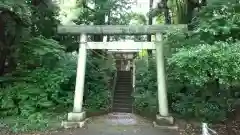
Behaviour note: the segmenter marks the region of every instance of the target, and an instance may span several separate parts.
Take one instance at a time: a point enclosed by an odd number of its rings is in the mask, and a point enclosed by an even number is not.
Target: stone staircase
[[[133,97],[131,95],[133,90],[132,85],[132,75],[131,71],[118,71],[117,76],[116,85],[114,93],[113,106],[113,112],[119,112],[132,113],[132,109]]]

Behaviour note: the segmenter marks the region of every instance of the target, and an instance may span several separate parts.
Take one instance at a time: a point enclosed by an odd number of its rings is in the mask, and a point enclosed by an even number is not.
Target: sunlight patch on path
[[[129,113],[110,113],[107,115],[95,117],[93,117],[90,121],[91,124],[105,123],[105,124],[114,126],[115,124],[115,126],[120,125],[146,125],[151,126],[152,124],[151,122],[140,117],[136,115]]]

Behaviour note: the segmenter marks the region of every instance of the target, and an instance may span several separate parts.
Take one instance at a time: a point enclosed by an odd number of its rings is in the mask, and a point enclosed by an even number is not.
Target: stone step
[[[121,91],[121,92],[116,91],[115,90],[114,95],[118,96],[117,95],[123,96],[121,95],[129,96],[130,97],[132,93],[133,92],[125,91],[126,92]]]
[[[126,73],[128,74],[124,73],[118,73],[117,76],[120,77],[131,77],[132,75],[132,73]]]
[[[114,95],[115,100],[116,99],[123,100],[128,99],[132,99],[131,95]]]
[[[127,91],[132,92],[133,90],[132,89],[134,88],[130,87],[116,87],[115,91],[124,91],[129,92]]]
[[[133,100],[132,98],[130,98],[126,99],[122,100],[124,99],[115,99],[114,98],[113,103],[127,103],[125,104],[130,103],[132,104]]]
[[[114,97],[116,100],[123,101],[125,102],[126,99],[126,103],[127,102],[131,102],[132,101],[132,97],[126,96],[122,96],[114,95]]]
[[[132,78],[132,75],[120,75],[122,76],[118,75],[117,77],[118,79],[121,78],[128,78],[126,79]]]
[[[132,88],[132,85],[131,84],[125,85],[127,84],[116,84],[116,87],[128,87]]]
[[[120,81],[132,80],[132,77],[117,77],[117,81],[122,80]]]
[[[123,79],[121,80],[117,80],[116,84],[117,83],[121,83],[126,84],[130,83],[131,84],[132,83],[132,79],[125,79],[127,80]]]
[[[128,86],[132,86],[132,83],[130,82],[117,82],[116,85],[119,85],[126,86],[124,85]]]
[[[115,108],[132,108],[132,104],[130,103],[114,103],[113,106]]]
[[[127,77],[131,78],[132,76],[132,74],[125,74],[121,75],[123,74],[118,74],[117,77],[119,78],[123,77]]]
[[[114,93],[113,106],[113,112],[120,112],[131,113],[132,111],[132,107],[133,97],[131,95],[133,90],[132,85],[132,73],[128,71],[118,71],[117,80],[115,89]]]
[[[116,92],[115,91],[114,96],[118,97],[118,96],[122,97],[120,96],[125,96],[131,98],[132,97],[132,93],[120,93]]]
[[[127,96],[131,96],[132,94],[132,92],[115,92],[114,95]]]
[[[130,78],[119,78],[115,81],[120,82],[127,82],[131,83],[132,79]]]
[[[132,108],[114,108],[113,106],[113,112],[121,112],[132,113]]]
[[[116,72],[120,74],[118,75],[131,74],[131,71],[120,71]]]
[[[132,93],[133,92],[132,88],[126,88],[128,89],[122,88],[117,88],[119,89],[116,88],[114,92],[121,93]]]
[[[122,89],[120,90],[115,90],[114,94],[120,94],[120,95],[124,94],[131,95],[132,94],[132,90],[128,89],[127,91],[127,89],[123,90]]]
[[[117,84],[121,85],[128,85],[132,86],[132,82],[130,81],[123,82],[122,80],[121,82],[120,81],[116,82],[116,85],[119,85]]]
[[[127,95],[131,96],[132,92],[131,90],[116,90],[114,93],[114,95]]]
[[[120,93],[132,93],[132,89],[128,88],[119,88],[115,90],[114,93],[118,94],[118,93],[122,94]]]
[[[120,76],[131,76],[132,72],[117,72],[117,75]]]
[[[132,87],[132,84],[130,83],[116,83],[116,86],[120,86],[125,87],[125,86]]]
[[[122,93],[132,93],[133,90],[130,88],[115,88],[117,89],[113,92]]]
[[[132,78],[132,75],[130,74],[128,75],[117,75],[117,78]]]
[[[115,88],[115,91],[133,91],[133,88],[131,87],[119,87],[119,86]]]
[[[125,81],[127,82],[120,81],[122,82],[119,81],[115,83],[117,84],[115,85],[119,84],[126,85],[131,85],[133,83],[130,81]]]
[[[132,92],[133,87],[131,86],[116,86],[116,90],[131,90]]]

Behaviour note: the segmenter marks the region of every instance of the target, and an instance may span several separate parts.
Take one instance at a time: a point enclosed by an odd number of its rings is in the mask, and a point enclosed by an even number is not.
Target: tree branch
[[[83,8],[85,8],[93,12],[95,12],[97,11],[89,7],[88,6],[86,2],[86,0],[83,0],[82,5],[83,3]]]

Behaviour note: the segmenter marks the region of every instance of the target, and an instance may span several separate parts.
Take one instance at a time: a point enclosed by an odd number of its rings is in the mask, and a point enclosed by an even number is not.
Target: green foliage
[[[11,116],[19,117],[20,120],[12,128],[17,131],[37,130],[48,128],[49,121],[42,117],[41,117],[43,113],[58,112],[67,114],[67,111],[72,108],[76,71],[76,55],[63,53],[61,46],[59,49],[50,46],[60,46],[55,42],[51,42],[48,39],[40,42],[37,38],[34,42],[29,42],[27,46],[31,47],[33,43],[38,45],[37,49],[28,49],[34,52],[29,52],[34,56],[30,57],[22,57],[26,61],[21,65],[29,65],[28,60],[34,60],[29,64],[38,65],[29,71],[27,66],[19,66],[18,70],[12,74],[11,73],[12,78],[18,78],[12,85],[2,89],[0,93],[0,105],[1,103],[0,112],[2,117]],[[108,111],[110,107],[110,101],[111,97],[108,85],[114,71],[115,71],[113,61],[105,61],[105,59],[91,57],[91,53],[88,58],[85,89],[84,104],[86,111]],[[23,123],[27,121],[21,121],[25,118],[32,122],[24,124]],[[51,58],[55,58],[54,61],[58,60],[54,64],[50,62]],[[39,65],[39,61],[35,61],[35,58],[43,61]],[[37,119],[33,118],[36,114]],[[21,76],[21,81],[18,81],[20,77]],[[53,45],[47,45],[51,43]]]
[[[59,43],[54,40],[50,39],[47,39],[41,36],[39,37],[32,38],[21,43],[15,55],[19,56],[18,57],[18,61],[19,65],[18,68],[20,68],[19,70],[27,68],[34,68],[43,66],[54,67],[60,59],[67,59],[62,57],[66,54],[64,54],[64,47],[60,45],[59,44]]]
[[[29,116],[25,121],[21,119],[22,118],[17,118],[17,123],[13,125],[14,126],[10,128],[14,131],[12,132],[22,132],[32,130],[40,130],[44,131],[48,126],[48,122],[44,117],[42,113],[34,113],[30,115]],[[26,122],[27,119],[28,122]]]
[[[15,38],[15,42],[5,48],[12,50],[6,58],[6,62],[10,70],[0,78],[0,115],[13,131],[45,130],[50,127],[52,121],[51,117],[55,117],[56,113],[65,114],[72,109],[74,90],[75,86],[77,54],[71,53],[79,47],[75,37],[67,35],[67,39],[62,46],[54,39],[63,37],[56,37],[56,26],[60,23],[57,18],[59,11],[57,7],[49,0],[45,0],[38,4],[34,4],[32,0],[1,0],[0,5],[1,9],[6,9],[13,12],[18,21],[7,18],[6,36],[11,35],[10,41]],[[95,57],[90,53],[88,57],[85,83],[84,108],[88,111],[108,111],[111,106],[110,103],[111,98],[109,81],[115,71],[113,61]],[[127,24],[130,20],[128,15],[125,11],[129,8],[129,1],[123,0],[114,0],[112,1],[105,0],[101,1],[89,1],[95,3],[94,9],[90,10],[79,5],[80,10],[75,10],[77,16],[75,21],[79,24],[86,23],[105,24],[105,15],[111,12],[111,16],[110,20],[112,24]],[[70,53],[65,53],[66,49]],[[56,123],[60,123],[59,118]]]
[[[202,69],[197,62],[202,62],[200,61],[196,61],[192,55],[187,55],[190,53],[186,51],[185,55],[185,59],[177,53],[173,55],[173,57],[168,60],[174,63],[168,63],[167,75],[168,80],[167,84],[168,88],[168,94],[169,104],[172,111],[177,115],[184,118],[189,119],[189,118],[211,122],[220,121],[225,119],[229,111],[232,111],[234,102],[237,98],[237,92],[230,88],[229,84],[233,84],[227,81],[232,80],[235,84],[237,80],[232,76],[223,69],[227,67],[216,66],[210,67],[217,71],[218,75],[214,76],[219,78],[223,82],[219,84],[222,87],[217,87],[218,85],[214,83],[215,79],[211,78],[201,83],[201,86],[198,82],[203,81],[205,74],[202,73],[204,69],[207,69],[205,64],[201,65],[206,68]],[[135,99],[134,103],[135,109],[146,114],[156,114],[158,105],[157,102],[157,84],[156,71],[155,66],[150,66],[146,67],[148,64],[146,59],[142,59],[137,61],[136,88],[134,95]],[[211,63],[213,61],[219,61],[217,58],[215,59],[212,58],[212,52],[210,51],[206,54],[202,53],[208,50],[203,48],[199,53],[201,53],[204,58],[204,63]],[[229,66],[231,66],[231,63],[236,64],[236,59],[233,63],[231,57],[226,58],[224,62],[229,62]],[[221,50],[217,52],[215,49],[215,56],[224,55]],[[229,70],[234,74],[239,69],[235,65],[236,69]],[[198,51],[198,50],[193,51],[196,56],[201,56],[200,55],[194,51]],[[233,45],[232,49],[236,51],[236,46]],[[153,58],[149,63],[156,62]],[[188,61],[193,61],[197,63],[195,64],[191,63]],[[218,47],[224,50],[222,46]],[[236,52],[232,54],[238,55]],[[181,50],[179,53],[183,53]],[[189,69],[190,66],[193,69]],[[204,56],[209,56],[207,58]],[[232,87],[235,85],[230,85]],[[184,67],[184,63],[186,64]],[[198,78],[198,80],[194,79]]]
[[[85,95],[85,106],[87,110],[91,112],[96,111],[109,111],[109,110],[111,106],[111,95],[110,91],[109,80],[114,76],[112,76],[116,69],[114,68],[113,61],[112,62],[109,56],[108,59],[110,60],[106,60],[110,62],[108,64],[105,59],[101,58],[92,57],[91,53],[88,58],[89,61],[86,68],[87,69],[86,76]]]
[[[196,28],[195,33],[199,34],[201,39],[211,44],[215,41],[220,41],[218,40],[224,41],[228,40],[230,38],[234,40],[239,39],[240,37],[239,33],[240,29],[240,20],[239,22],[240,14],[240,3],[235,0],[224,1],[224,0],[217,0],[213,1],[209,1],[208,6],[204,7],[201,11],[199,15],[199,19],[196,20],[196,24],[200,26]]]
[[[64,65],[59,65],[59,67],[55,67],[54,70],[46,68],[38,68],[28,73],[25,72],[23,77],[25,82],[16,82],[12,85],[2,90],[1,97],[2,106],[1,107],[3,115],[10,115],[13,113],[17,115],[18,114],[22,116],[28,116],[32,113],[41,111],[46,110],[56,110],[59,106],[63,107],[67,107],[72,104],[73,100],[73,91],[66,91],[61,89],[61,84],[67,82],[71,76],[75,74],[74,68],[75,62],[74,63],[65,62],[70,59],[72,59],[68,56],[66,60],[61,60],[61,64],[65,61]],[[14,109],[15,111],[11,110]]]
[[[225,86],[231,86],[232,82],[239,81],[240,70],[239,67],[240,61],[238,61],[240,57],[240,53],[238,48],[240,42],[233,43],[221,42],[216,42],[214,45],[204,44],[199,45],[195,47],[187,48],[189,49],[182,48],[170,58],[169,57],[168,62],[171,66],[173,71],[178,73],[174,73],[175,78],[182,82],[184,82],[198,86],[202,86],[208,82],[215,79],[219,79],[219,83]]]
[[[31,13],[30,9],[25,0],[18,0],[17,2],[14,0],[1,0],[0,3],[0,8],[6,9],[10,11],[13,11],[21,20],[23,22],[26,24],[31,24],[31,19],[30,21]]]
[[[136,21],[136,24],[146,25],[147,24],[147,20],[145,16],[146,15],[141,14],[133,13],[131,15],[132,20]]]
[[[239,6],[240,4],[235,1],[211,1],[216,4],[210,4],[201,10],[195,29],[191,31],[183,33],[178,31],[165,34],[165,52],[168,93],[169,104],[171,111],[181,117],[194,119],[211,122],[222,121],[226,119],[229,112],[233,111],[234,104],[239,97],[239,79],[240,72],[239,63],[240,54],[239,49],[239,33],[240,23],[238,22],[239,14]],[[149,64],[145,60],[145,65],[139,65],[146,70],[137,70],[137,74],[141,74],[142,83],[137,84],[137,94],[148,98],[142,98],[136,97],[137,104],[136,105],[137,108],[145,108],[142,106],[155,102],[151,100],[156,98],[156,92],[152,94],[152,91],[157,89],[153,87],[150,88],[149,85],[156,86],[151,82],[157,82],[153,75],[157,74],[152,72],[156,69],[147,67],[145,66]],[[152,104],[152,109],[157,108]],[[140,81],[140,77],[137,77],[137,81]]]
[[[239,66],[239,60],[240,56],[238,46],[239,48],[239,42],[233,43],[221,42],[217,42],[213,45],[203,44],[193,47],[187,49],[183,48],[181,49],[170,58],[168,59],[168,63],[170,68],[169,76],[174,79],[175,82],[182,84],[182,90],[179,94],[172,97],[175,103],[172,104],[172,109],[177,112],[185,116],[194,116],[198,118],[203,118],[207,120],[222,120],[227,117],[227,112],[232,110],[232,104],[236,99],[235,92],[231,88],[235,86],[240,80],[239,75],[240,71]],[[170,91],[174,94],[178,91]],[[189,86],[184,86],[183,84],[187,84]],[[217,116],[219,117],[212,117]]]
[[[56,4],[55,6],[51,0],[47,0],[41,1],[39,5],[35,5],[34,7],[32,0],[31,0],[27,2],[29,7],[31,8],[32,13],[31,17],[31,21],[33,25],[31,27],[31,35],[34,36],[43,36],[47,38],[52,38],[56,37],[56,31],[57,25],[61,24],[60,23],[60,22],[57,18],[59,14],[59,9]]]
[[[43,131],[44,132],[50,128],[51,130],[55,130],[59,128],[60,123],[59,121],[66,119],[66,116],[60,114],[54,113],[50,113],[39,112],[31,114],[29,117],[16,117],[12,116],[10,117],[6,117],[3,119],[1,119],[1,121],[9,125],[7,125],[11,130],[11,131],[15,133],[24,132],[30,132]]]
[[[137,111],[144,112],[149,112],[150,114],[154,114],[156,113],[157,105],[157,94],[156,69],[156,65],[154,60],[149,61],[149,64],[147,61],[146,56],[145,59],[140,59],[136,61],[136,83],[135,87],[136,87],[134,94],[134,98],[135,98],[134,102],[134,106]]]
[[[0,95],[0,105],[1,103],[0,111],[1,117],[6,118],[10,117],[12,119],[16,119],[16,121],[12,123],[6,122],[12,130],[16,132],[34,130],[45,130],[50,127],[52,119],[48,120],[44,114],[57,113],[66,113],[72,105],[73,101],[73,91],[69,88],[64,90],[62,87],[68,84],[71,78],[75,73],[76,63],[76,59],[71,56],[72,55],[68,55],[61,59],[53,69],[45,67],[39,67],[34,70],[27,71],[22,69],[22,72],[14,73],[20,75],[21,75],[22,81],[18,81],[7,87],[1,90]],[[19,80],[20,77],[13,76]],[[55,121],[58,123],[61,121]]]

